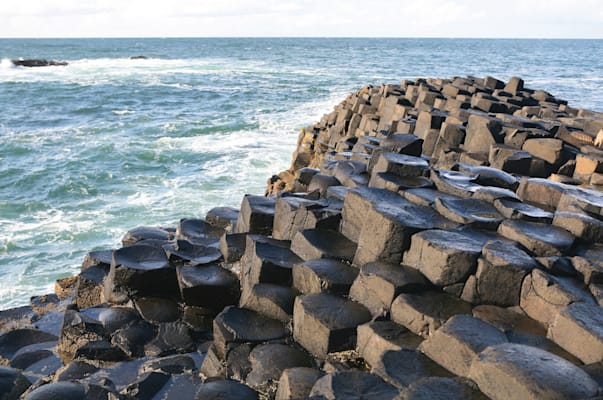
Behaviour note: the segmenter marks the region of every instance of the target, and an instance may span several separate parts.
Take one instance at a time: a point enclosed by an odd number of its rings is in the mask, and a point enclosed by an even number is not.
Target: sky
[[[603,38],[603,0],[318,0],[162,0],[0,0],[0,38],[29,37],[242,37],[406,37],[547,38]]]

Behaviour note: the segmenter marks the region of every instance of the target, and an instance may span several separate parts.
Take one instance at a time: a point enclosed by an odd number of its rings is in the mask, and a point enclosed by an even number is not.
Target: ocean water
[[[0,269],[0,309],[26,304],[30,296],[51,292],[54,279],[77,273],[85,252],[116,247],[126,230],[142,225],[174,226],[180,218],[202,217],[211,208],[220,205],[238,206],[244,193],[262,194],[269,176],[288,167],[299,129],[318,120],[350,92],[368,84],[394,83],[406,78],[492,75],[501,79],[522,76],[528,87],[546,90],[569,101],[572,106],[603,111],[603,40],[355,39],[80,39],[0,40]],[[14,68],[9,58],[52,58],[70,62],[68,67]],[[129,59],[139,54],[150,58],[145,60]]]

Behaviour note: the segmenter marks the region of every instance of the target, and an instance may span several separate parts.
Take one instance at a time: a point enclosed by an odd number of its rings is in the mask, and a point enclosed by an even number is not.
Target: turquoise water
[[[181,217],[201,217],[211,208],[218,205],[238,206],[244,193],[263,193],[268,177],[288,166],[299,128],[313,123],[349,93],[367,84],[394,83],[404,78],[492,75],[505,80],[514,75],[523,76],[528,87],[545,89],[579,107],[603,110],[603,40],[329,39],[86,39],[0,40],[0,243],[0,309],[27,303],[30,296],[51,291],[54,279],[76,273],[86,251],[118,246],[124,231],[140,225],[175,225]],[[21,57],[66,60],[70,66],[30,69],[13,67],[8,59]],[[148,60],[130,60],[135,55],[146,55]]]

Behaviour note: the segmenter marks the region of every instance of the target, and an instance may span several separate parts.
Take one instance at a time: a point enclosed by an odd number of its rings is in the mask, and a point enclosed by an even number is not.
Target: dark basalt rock
[[[258,400],[258,396],[256,392],[247,386],[237,382],[229,380],[214,380],[204,383],[199,389],[194,400],[214,400],[229,399],[252,400]]]
[[[216,207],[208,211],[205,219],[207,223],[217,228],[223,229],[227,233],[232,233],[235,229],[239,213],[238,209],[231,207]]]
[[[16,66],[29,67],[37,67],[58,66],[67,66],[68,64],[67,62],[61,61],[41,59],[14,59],[10,61]]]
[[[121,391],[121,394],[128,396],[129,398],[142,400],[147,399],[152,399],[163,387],[169,381],[169,375],[164,373],[154,371],[141,375],[136,381],[129,385]]]
[[[177,322],[159,323],[156,337],[145,345],[145,355],[150,356],[163,356],[176,353],[183,353],[191,351],[195,348],[193,333],[187,325],[181,322],[175,321]]]
[[[204,307],[217,310],[220,310],[228,305],[238,304],[240,293],[239,282],[236,276],[231,272],[216,264],[211,265],[195,266],[179,266],[177,269],[178,282],[182,299],[188,305]]]
[[[296,341],[316,357],[325,358],[329,352],[354,349],[356,337],[356,327],[370,320],[371,316],[368,310],[360,304],[333,295],[320,293],[321,294],[310,294],[297,297],[295,301],[293,316],[293,336]]]
[[[392,302],[400,293],[407,292],[419,292],[429,287],[429,283],[422,274],[415,269],[406,266],[382,262],[373,262],[362,266],[359,274],[351,288],[350,293],[350,297],[362,304],[370,311],[373,317],[388,315]]]
[[[598,384],[578,367],[559,357],[545,351],[528,346],[510,343],[505,343],[494,346],[485,349],[471,365],[470,378],[475,381],[483,393],[494,400],[515,398],[532,399],[542,398],[553,399],[584,398],[594,397],[598,390]]]
[[[30,392],[25,398],[27,400],[59,400],[57,399],[66,400],[86,400],[86,387],[81,384],[73,382],[57,382],[55,383],[50,383],[42,386]]]
[[[314,400],[327,399],[372,400],[388,400],[397,398],[399,394],[399,390],[387,383],[377,376],[366,372],[356,371],[350,371],[348,372],[337,372],[325,375],[316,382],[311,391],[309,398]]]
[[[274,394],[277,388],[276,385],[284,370],[288,368],[301,367],[313,367],[313,360],[309,355],[299,350],[283,344],[266,344],[255,347],[250,353],[249,358],[251,365],[251,370],[246,378],[246,384],[262,393],[270,394]]]
[[[0,336],[0,356],[10,360],[20,349],[33,344],[52,342],[57,343],[58,337],[49,333],[33,329],[28,329],[24,328],[10,331]]]
[[[299,292],[295,289],[288,287],[272,284],[255,284],[252,289],[247,291],[241,299],[241,307],[256,311],[263,315],[286,323],[292,318],[294,301]]]
[[[254,311],[230,306],[225,308],[214,320],[214,344],[217,354],[224,360],[228,349],[241,343],[260,343],[283,338],[288,334],[283,324],[273,319],[268,318]]]
[[[147,296],[151,295],[178,298],[179,294],[176,276],[176,269],[169,264],[166,254],[162,248],[146,245],[137,244],[114,251],[110,272],[104,282],[105,298],[114,303],[125,303],[129,297]]]
[[[329,258],[350,262],[353,260],[357,245],[340,233],[335,231],[322,230],[318,229],[307,229],[297,233],[291,243],[291,250],[302,259],[307,261],[312,259]]]
[[[217,247],[193,244],[187,240],[178,240],[174,243],[170,243],[163,246],[163,247],[171,261],[189,262],[197,264],[207,264],[218,261],[222,258],[222,254]]]
[[[570,249],[574,242],[575,237],[567,231],[561,228],[542,223],[530,222],[519,220],[505,220],[499,227],[498,232],[503,236],[510,240],[516,241],[533,254],[537,256],[562,256]]]
[[[124,247],[130,246],[138,242],[146,240],[152,240],[163,241],[167,242],[173,238],[173,233],[163,228],[142,226],[143,227],[138,227],[127,232],[122,239],[122,243]]]
[[[145,345],[153,339],[157,334],[155,326],[145,321],[141,321],[118,330],[112,334],[111,339],[112,344],[119,348],[130,358],[135,358],[143,356]]]
[[[24,393],[31,384],[27,378],[20,371],[16,369],[3,366],[0,366],[0,393],[2,400],[17,400],[22,393]]]
[[[357,268],[341,261],[330,259],[316,259],[299,263],[293,266],[293,286],[301,292],[305,294],[323,292],[342,295],[347,295],[353,282],[359,272]]]

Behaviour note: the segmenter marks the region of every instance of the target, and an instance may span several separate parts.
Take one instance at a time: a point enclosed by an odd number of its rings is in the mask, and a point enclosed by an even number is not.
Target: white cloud
[[[404,37],[592,37],[603,38],[603,9],[599,0],[509,0],[502,2],[471,0],[330,0],[265,0],[261,1],[229,0],[171,0],[167,1],[143,0],[2,0],[0,4],[0,37],[170,36],[381,36]]]

